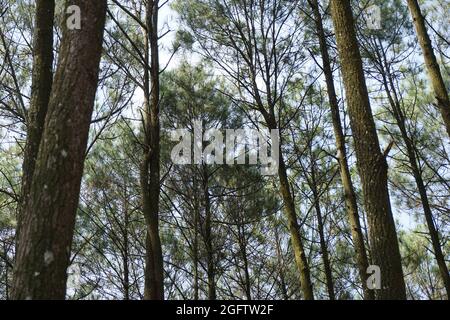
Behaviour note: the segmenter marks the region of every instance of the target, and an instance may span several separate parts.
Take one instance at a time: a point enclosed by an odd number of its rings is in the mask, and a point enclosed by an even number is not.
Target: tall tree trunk
[[[367,213],[369,225],[369,233],[373,264],[381,268],[382,288],[376,292],[377,299],[406,299],[406,293],[399,248],[394,221],[391,208],[387,183],[387,162],[380,149],[376,128],[372,113],[360,54],[358,46],[351,7],[349,0],[331,0],[331,10],[334,25],[348,103],[348,110],[354,141],[358,168],[362,184],[365,208]]]
[[[279,155],[279,161],[278,174],[280,185],[280,191],[284,204],[284,210],[291,239],[292,246],[294,253],[296,264],[300,277],[300,286],[305,300],[314,300],[313,288],[311,279],[309,266],[301,236],[300,226],[299,226],[296,213],[295,204],[289,183],[285,161],[281,150],[282,144],[280,136]],[[270,114],[264,109],[264,105],[258,96],[257,102],[260,110],[268,126],[269,130],[278,130],[278,125],[273,111],[275,107],[270,107]]]
[[[419,192],[426,221],[432,244],[433,250],[446,291],[448,300],[450,297],[450,276],[442,250],[439,234],[436,228],[426,189],[416,155],[416,149],[413,141],[410,137],[406,127],[406,119],[400,104],[400,100],[396,88],[394,84],[394,80],[390,71],[381,41],[379,48],[377,44],[377,56],[382,73],[383,85],[392,109],[392,112],[399,128],[403,142],[405,143],[409,164]]]
[[[58,67],[56,72],[43,133],[28,196],[25,205],[18,247],[13,284],[13,299],[65,299],[67,269],[69,262],[85,154],[97,86],[107,3],[106,1],[75,0],[70,3],[81,8],[82,30],[68,30],[64,27]]]
[[[338,158],[340,170],[340,175],[343,187],[347,214],[350,222],[352,237],[356,254],[356,260],[361,281],[363,287],[364,297],[367,300],[374,300],[374,292],[368,288],[367,283],[368,276],[367,271],[369,264],[362,230],[358,210],[357,201],[350,173],[347,157],[347,153],[345,143],[345,138],[342,127],[339,110],[339,106],[336,93],[326,38],[321,15],[319,9],[318,0],[309,0],[313,10],[315,23],[320,46],[321,54],[323,63],[322,68],[325,76],[334,132],[338,154]]]
[[[450,136],[450,101],[448,92],[446,87],[433,49],[432,44],[425,25],[425,20],[421,12],[421,10],[417,0],[407,0],[408,6],[412,16],[419,42],[423,52],[425,63],[437,101],[437,105],[441,112],[448,135]]]
[[[33,45],[33,66],[32,77],[31,100],[27,118],[27,136],[24,154],[21,196],[22,197],[17,219],[18,222],[17,227],[16,238],[19,237],[21,223],[26,200],[29,196],[30,188],[42,135],[44,130],[45,118],[47,113],[53,81],[53,63],[54,59],[53,48],[53,34],[55,3],[55,0],[36,0],[35,23]]]
[[[146,52],[147,62],[150,61],[150,80],[148,76],[148,70],[145,71],[145,95],[146,99],[145,103],[144,136],[144,157],[141,167],[141,184],[143,203],[143,210],[147,225],[147,261],[146,272],[152,272],[152,275],[147,274],[145,278],[145,298],[153,300],[164,300],[164,270],[161,243],[159,232],[159,206],[160,184],[160,130],[159,113],[160,101],[159,58],[158,35],[158,22],[159,0],[149,0],[147,7],[147,13],[146,24],[147,28],[146,43]],[[148,56],[150,50],[150,60]]]
[[[317,187],[316,170],[316,166],[315,159],[312,159],[311,178],[311,182],[310,186],[312,190],[313,194],[313,199],[317,217],[320,247],[324,266],[324,271],[326,279],[326,285],[330,300],[335,300],[335,294],[333,280],[332,275],[332,271],[330,262],[329,257],[327,245],[325,240],[324,229],[324,223],[320,206],[320,200],[319,193]]]

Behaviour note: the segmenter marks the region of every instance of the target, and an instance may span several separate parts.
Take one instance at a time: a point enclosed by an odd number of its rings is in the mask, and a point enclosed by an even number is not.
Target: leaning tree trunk
[[[65,295],[67,275],[66,271],[69,262],[85,154],[98,79],[99,65],[102,48],[102,42],[106,13],[107,1],[73,0],[70,4],[80,6],[82,25],[80,30],[69,30],[64,27],[58,67],[56,72],[43,133],[32,179],[29,195],[26,201],[19,241],[13,284],[13,299],[64,299]]]
[[[381,152],[372,113],[360,54],[358,46],[351,7],[349,0],[331,0],[331,9],[344,81],[348,103],[348,110],[354,141],[358,168],[363,189],[364,203],[368,218],[369,226],[369,235],[372,252],[372,264],[379,266],[381,271],[382,288],[376,292],[377,299],[406,299],[406,293],[399,248],[394,221],[391,208],[387,183],[387,163],[385,157]]]
[[[364,297],[367,300],[374,300],[374,292],[367,287],[367,269],[369,265],[365,244],[358,211],[357,201],[347,159],[347,153],[345,143],[345,138],[342,127],[339,110],[339,106],[335,89],[333,76],[323,23],[317,0],[309,0],[313,10],[317,33],[319,40],[323,64],[322,68],[325,76],[330,106],[336,144],[338,152],[338,160],[340,168],[340,175],[343,187],[346,209],[350,222],[352,237],[356,254],[356,260],[361,281],[363,287]]]
[[[407,0],[408,5],[413,19],[419,42],[423,52],[425,62],[427,69],[437,101],[437,105],[441,112],[448,135],[450,136],[450,102],[449,95],[440,70],[425,24],[425,20],[421,12],[421,10],[417,0]]]
[[[21,196],[21,203],[18,211],[16,239],[19,237],[20,229],[25,202],[28,197],[36,160],[43,131],[52,87],[53,77],[53,62],[54,58],[53,49],[53,34],[55,3],[55,0],[36,0],[35,27],[33,45],[33,68],[32,77],[31,100],[27,118],[27,136],[24,154]]]
[[[150,61],[150,80],[148,77],[148,68],[146,65],[145,78],[145,93],[146,99],[145,103],[144,136],[144,152],[143,161],[141,167],[141,182],[143,209],[147,225],[147,251],[145,285],[145,298],[153,300],[164,300],[164,274],[163,259],[159,229],[159,207],[160,185],[160,127],[159,114],[160,94],[158,32],[158,22],[159,0],[148,1],[146,24],[147,28],[146,37],[146,62]],[[148,53],[149,49],[151,57],[148,60]]]

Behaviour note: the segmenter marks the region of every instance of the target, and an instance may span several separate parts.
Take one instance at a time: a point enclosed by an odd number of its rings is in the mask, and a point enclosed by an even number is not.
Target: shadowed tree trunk
[[[370,300],[374,299],[374,292],[367,287],[367,281],[368,275],[366,271],[369,265],[359,216],[356,196],[351,177],[347,159],[347,153],[345,145],[345,140],[340,117],[339,108],[328,50],[325,33],[317,0],[310,0],[310,5],[312,6],[321,53],[323,63],[322,68],[325,76],[334,132],[338,154],[338,160],[340,168],[340,175],[343,187],[347,213],[349,218],[359,274],[363,288],[364,296],[365,300]]]
[[[64,299],[65,295],[67,275],[66,271],[68,267],[77,208],[85,153],[97,86],[107,3],[106,1],[75,0],[68,3],[81,7],[81,30],[69,30],[64,26],[58,67],[56,72],[43,133],[28,196],[26,200],[18,247],[13,284],[13,299]]]
[[[150,71],[146,66],[145,77],[145,99],[144,122],[144,152],[143,161],[141,165],[141,184],[143,204],[143,210],[147,225],[147,251],[145,285],[145,299],[156,300],[164,300],[164,270],[161,243],[159,232],[159,207],[160,185],[160,123],[159,119],[160,95],[160,78],[158,36],[158,22],[159,0],[150,0],[147,5],[147,12],[146,25],[147,29],[146,38],[146,61],[150,63]],[[148,56],[150,50],[150,59]]]
[[[387,164],[385,155],[381,152],[372,113],[355,30],[353,16],[349,0],[331,0],[331,9],[346,92],[348,103],[348,110],[354,141],[358,168],[363,189],[364,203],[368,218],[369,228],[369,235],[372,252],[372,263],[380,267],[381,273],[381,289],[376,292],[377,299],[406,299],[406,293],[399,248],[394,221],[391,208],[387,183]]]
[[[437,105],[441,112],[448,135],[450,136],[450,102],[449,95],[442,76],[432,45],[431,40],[429,37],[425,24],[425,20],[421,12],[421,10],[417,0],[407,0],[408,6],[412,16],[419,42],[423,52],[426,67],[431,81],[435,96],[437,100]]]
[[[43,131],[52,87],[53,75],[53,62],[54,58],[53,49],[53,34],[55,3],[55,0],[38,0],[36,3],[35,24],[33,44],[33,68],[32,77],[31,100],[27,118],[27,139],[24,153],[22,183],[21,193],[22,197],[17,219],[18,223],[16,237],[18,238],[25,203],[28,196],[36,160]]]

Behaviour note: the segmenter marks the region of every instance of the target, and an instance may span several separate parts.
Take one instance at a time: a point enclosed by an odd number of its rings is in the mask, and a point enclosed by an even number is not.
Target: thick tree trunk
[[[65,271],[68,267],[83,168],[84,159],[97,86],[107,3],[103,1],[76,0],[69,3],[79,6],[81,10],[82,30],[70,30],[64,29],[59,62],[53,86],[43,133],[28,197],[26,200],[18,247],[13,284],[13,299],[64,299],[65,295],[67,275]]]
[[[356,260],[361,281],[363,287],[364,297],[367,300],[374,300],[374,292],[368,288],[367,283],[368,276],[367,271],[369,264],[362,230],[358,210],[357,201],[347,159],[347,153],[345,143],[345,139],[342,127],[339,110],[339,106],[336,93],[326,38],[321,16],[317,0],[309,0],[313,9],[316,28],[319,40],[321,53],[323,64],[322,66],[326,81],[334,132],[338,154],[338,158],[340,169],[340,175],[344,191],[345,204],[350,223],[353,242],[356,254]]]
[[[324,229],[324,223],[322,214],[320,206],[320,200],[319,193],[317,187],[316,170],[316,166],[315,159],[312,159],[311,178],[311,187],[313,194],[313,199],[317,217],[318,228],[320,245],[323,263],[327,289],[330,300],[335,300],[335,294],[333,281],[331,264],[329,258],[328,249],[325,238]]]
[[[341,63],[348,104],[348,110],[354,141],[358,167],[363,189],[364,202],[369,224],[369,234],[372,253],[372,263],[380,267],[382,280],[382,288],[376,292],[377,299],[406,299],[406,293],[399,248],[394,220],[392,214],[387,183],[387,162],[380,149],[375,124],[372,113],[356,36],[353,17],[349,0],[331,0],[331,9]]]
[[[146,77],[145,83],[146,93],[144,128],[144,158],[141,167],[141,184],[143,203],[143,209],[147,224],[148,239],[147,244],[151,247],[147,247],[147,260],[146,272],[152,272],[152,275],[147,274],[145,278],[145,298],[153,300],[164,300],[164,271],[162,250],[159,232],[159,206],[160,184],[160,133],[159,110],[160,99],[159,60],[158,33],[158,17],[159,5],[158,0],[148,1],[146,25],[148,33],[146,37],[146,51],[147,61],[150,61],[150,79],[148,79],[148,70],[145,71]],[[148,50],[152,58],[148,59]]]
[[[20,229],[25,203],[28,197],[40,143],[44,129],[45,119],[47,113],[53,81],[53,62],[54,58],[53,49],[53,34],[55,3],[55,0],[36,0],[35,27],[33,45],[33,68],[32,77],[31,100],[27,118],[27,136],[24,154],[23,166],[22,185],[21,191],[22,199],[18,213],[16,238],[19,238]]]
[[[421,10],[417,0],[407,0],[408,6],[412,16],[419,42],[423,52],[425,63],[437,101],[437,105],[441,112],[448,135],[450,136],[450,101],[448,92],[444,81],[433,49],[432,44],[425,25],[425,20],[421,12]]]

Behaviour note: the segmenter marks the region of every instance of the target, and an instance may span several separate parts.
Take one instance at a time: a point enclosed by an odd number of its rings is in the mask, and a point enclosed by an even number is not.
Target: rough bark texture
[[[145,71],[145,94],[146,100],[144,114],[144,158],[141,167],[141,182],[143,209],[148,231],[147,244],[147,250],[145,286],[145,298],[153,300],[164,300],[164,273],[163,260],[159,230],[159,207],[160,185],[160,127],[159,114],[160,94],[158,32],[158,22],[159,0],[148,1],[147,8],[147,15],[146,24],[147,28],[146,51],[147,61],[150,61],[150,80],[148,77],[148,70]],[[148,59],[148,52],[150,49],[150,59]]]
[[[448,92],[441,74],[439,66],[425,25],[425,21],[418,3],[417,0],[407,0],[408,5],[413,19],[419,42],[423,52],[425,63],[437,101],[437,105],[441,112],[448,135],[450,136],[450,101]]]
[[[75,0],[68,3],[80,6],[82,14],[82,30],[71,30],[64,29],[58,66],[54,81],[43,134],[27,201],[25,207],[17,254],[13,284],[13,299],[64,299],[65,295],[67,275],[66,271],[69,261],[85,153],[98,79],[99,64],[102,48],[102,42],[106,11],[106,1]]]
[[[342,127],[339,110],[339,106],[336,93],[330,59],[327,46],[325,33],[317,0],[309,0],[313,10],[317,33],[319,41],[323,65],[322,66],[326,81],[334,132],[338,154],[338,158],[340,169],[340,175],[343,187],[347,214],[349,218],[359,274],[363,288],[364,296],[365,300],[370,300],[374,299],[374,292],[368,288],[367,283],[368,274],[366,272],[369,265],[365,244],[358,211],[357,201],[347,159],[347,153],[345,143],[345,138]]]
[[[23,215],[24,205],[29,195],[29,191],[41,139],[44,127],[52,87],[53,77],[53,62],[54,58],[53,49],[53,34],[55,3],[55,0],[38,0],[36,3],[35,24],[33,44],[33,66],[32,77],[31,100],[27,118],[27,138],[25,147],[23,164],[22,187],[21,191],[22,199],[21,207],[19,210],[17,231],[16,235],[20,234],[21,216]]]
[[[382,288],[376,292],[376,298],[381,299],[406,299],[406,292],[401,263],[401,259],[394,221],[391,208],[387,183],[387,162],[380,149],[374,121],[371,109],[356,36],[353,17],[349,0],[331,0],[331,9],[341,63],[348,105],[348,110],[354,141],[358,168],[362,184],[365,208],[367,213],[369,226],[369,235],[372,252],[372,263],[380,267],[382,280]]]

